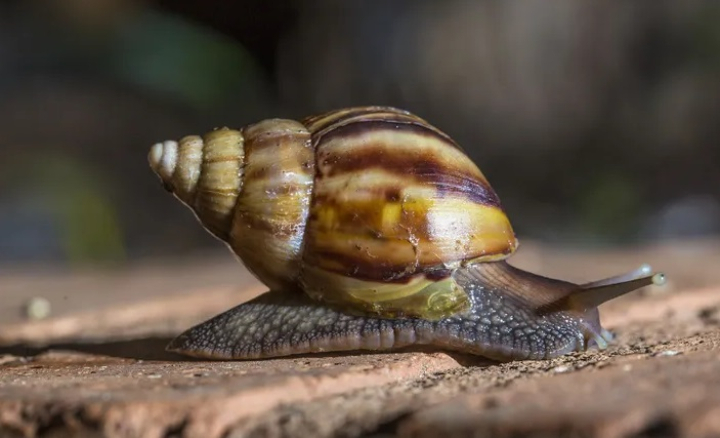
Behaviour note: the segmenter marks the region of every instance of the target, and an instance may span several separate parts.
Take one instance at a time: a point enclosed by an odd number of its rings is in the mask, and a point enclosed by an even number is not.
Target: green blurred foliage
[[[125,260],[126,252],[123,240],[123,232],[116,209],[109,199],[109,186],[91,164],[84,163],[75,157],[43,150],[43,153],[27,154],[15,158],[9,165],[3,177],[3,181],[23,181],[16,185],[21,191],[20,196],[46,199],[57,228],[65,257],[68,262],[75,265],[96,264],[115,264]]]
[[[638,218],[643,205],[643,198],[639,192],[637,182],[632,180],[629,175],[617,173],[607,169],[590,179],[588,183],[583,189],[579,190],[576,199],[579,224],[584,235],[594,236],[595,244],[620,244],[635,234],[638,224]]]
[[[153,91],[177,97],[200,109],[207,109],[227,99],[228,91],[245,88],[260,81],[260,74],[256,65],[240,44],[216,33],[174,17],[147,11],[120,28],[109,55],[111,60],[108,66],[110,74],[115,75],[121,80]]]

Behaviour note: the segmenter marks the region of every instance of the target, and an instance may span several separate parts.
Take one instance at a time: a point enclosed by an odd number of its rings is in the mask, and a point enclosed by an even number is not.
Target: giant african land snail
[[[149,162],[167,189],[190,207],[208,230],[229,245],[252,273],[270,288],[269,292],[186,331],[171,343],[168,349],[197,357],[236,359],[260,358],[304,353],[355,350],[388,350],[411,345],[426,345],[476,354],[499,360],[549,358],[597,345],[603,349],[612,336],[600,326],[598,304],[646,285],[663,283],[664,277],[646,266],[628,274],[582,285],[546,278],[514,268],[505,261],[517,248],[517,240],[499,199],[480,170],[450,137],[414,114],[388,107],[357,107],[330,112],[298,121],[271,118],[238,130],[223,128],[206,134],[155,144],[149,154]]]

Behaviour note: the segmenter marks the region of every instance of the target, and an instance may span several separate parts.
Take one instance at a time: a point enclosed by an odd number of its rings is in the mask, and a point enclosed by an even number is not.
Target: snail
[[[473,354],[499,361],[551,358],[591,348],[606,348],[614,335],[601,327],[597,307],[604,302],[641,287],[663,283],[664,276],[645,265],[633,272],[583,285],[549,278],[515,268],[506,261],[518,248],[518,241],[500,200],[479,168],[447,134],[410,112],[390,107],[372,106],[337,110],[299,120],[269,119],[238,129],[223,128],[153,145],[147,159],[167,190],[189,207],[209,233],[221,240],[270,291],[185,331],[168,344],[167,350],[191,356],[214,359],[254,359],[313,353],[368,350],[381,351],[421,345]]]

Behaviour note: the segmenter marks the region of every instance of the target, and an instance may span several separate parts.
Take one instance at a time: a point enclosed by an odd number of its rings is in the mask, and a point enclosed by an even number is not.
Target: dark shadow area
[[[127,359],[169,361],[192,361],[196,359],[165,351],[165,347],[172,338],[164,337],[150,337],[141,339],[112,341],[96,343],[88,343],[74,342],[53,344],[41,347],[22,345],[17,345],[6,347],[0,347],[0,355],[11,355],[25,357],[33,357],[54,350],[62,350]]]
[[[68,351],[126,359],[154,361],[224,361],[217,359],[195,358],[165,351],[165,348],[173,338],[167,337],[151,337],[141,339],[112,341],[93,343],[73,342],[53,344],[41,347],[24,345],[16,345],[4,347],[0,347],[0,356],[7,355],[30,358],[52,351]],[[362,351],[332,352],[296,355],[281,357],[255,359],[251,361],[276,360],[286,358],[290,359],[305,358],[341,358],[355,356],[363,356],[380,357],[396,353],[434,353],[443,352],[455,360],[463,367],[480,367],[494,365],[499,363],[483,357],[443,350],[428,346],[412,346],[404,348],[386,352]]]

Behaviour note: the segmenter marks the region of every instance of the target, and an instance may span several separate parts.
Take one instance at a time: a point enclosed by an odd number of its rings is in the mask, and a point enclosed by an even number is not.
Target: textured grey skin
[[[598,338],[601,330],[596,309],[584,316],[565,310],[542,314],[529,307],[527,302],[498,289],[485,286],[470,275],[458,275],[457,280],[470,296],[472,308],[463,314],[435,321],[416,319],[386,319],[348,314],[311,300],[301,293],[268,292],[249,302],[240,305],[188,330],[170,343],[168,350],[196,357],[219,359],[256,359],[310,353],[361,350],[390,350],[413,345],[431,345],[439,349],[460,351],[499,360],[544,359],[584,350]]]

